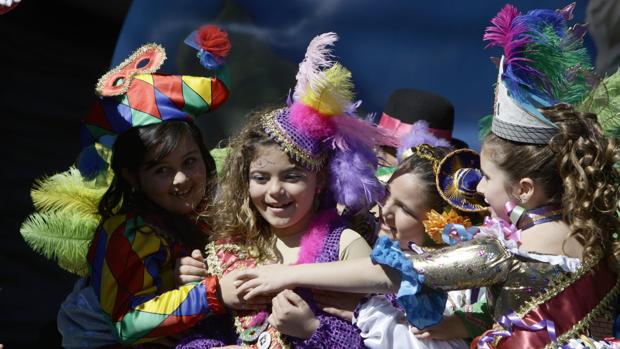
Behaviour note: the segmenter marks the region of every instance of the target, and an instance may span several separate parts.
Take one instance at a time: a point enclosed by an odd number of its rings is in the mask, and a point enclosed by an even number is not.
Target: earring
[[[509,217],[510,220],[513,225],[517,226],[518,221],[525,212],[525,208],[516,204],[512,201],[508,201],[505,205],[506,212]],[[521,203],[521,201],[519,198],[519,202]]]

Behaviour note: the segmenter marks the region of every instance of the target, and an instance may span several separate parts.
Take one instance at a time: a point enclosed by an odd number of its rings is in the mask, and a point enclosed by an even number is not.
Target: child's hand
[[[193,282],[200,282],[209,274],[203,258],[202,253],[196,249],[192,251],[191,256],[182,257],[176,260],[174,272],[175,280],[177,287]]]
[[[238,280],[236,284],[239,293],[246,294],[242,297],[246,300],[253,298],[260,295],[268,295],[276,294],[281,291],[288,288],[294,288],[295,285],[290,280],[290,272],[287,271],[289,267],[281,264],[271,264],[262,266],[252,269],[247,269],[238,274]]]
[[[346,321],[352,321],[353,313],[357,305],[364,296],[360,294],[318,290],[313,290],[314,299],[319,307],[325,312],[343,319]]]
[[[445,316],[443,320],[439,324],[423,330],[419,330],[415,327],[411,327],[411,332],[419,339],[427,339],[446,340],[463,338],[467,338],[469,335],[463,323],[459,317],[455,315]]]
[[[272,299],[272,312],[268,319],[269,323],[279,331],[284,334],[303,339],[307,339],[311,337],[315,330],[319,327],[320,323],[306,302],[301,297],[291,290],[284,290]]]
[[[247,310],[252,309],[254,310],[265,309],[268,304],[270,304],[271,296],[257,296],[247,301],[242,297],[243,293],[241,293],[235,285],[235,283],[238,278],[238,274],[240,271],[235,270],[223,276],[219,280],[221,298],[224,305],[229,308],[240,310]]]

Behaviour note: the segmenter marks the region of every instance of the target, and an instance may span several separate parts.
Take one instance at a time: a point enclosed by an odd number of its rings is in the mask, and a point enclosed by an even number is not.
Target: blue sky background
[[[183,37],[203,23],[217,23],[230,32],[234,51],[230,58],[234,81],[231,102],[218,115],[200,123],[203,129],[223,129],[227,136],[238,126],[243,113],[265,104],[284,103],[288,89],[294,85],[295,67],[303,57],[308,42],[317,34],[334,30],[341,37],[334,50],[341,62],[352,71],[359,100],[363,100],[363,112],[380,112],[392,90],[403,87],[414,87],[438,93],[452,101],[456,110],[454,135],[478,150],[477,119],[491,112],[496,69],[488,57],[501,55],[497,48],[485,50],[481,35],[491,19],[506,2],[493,0],[464,2],[443,0],[424,1],[328,0],[264,1],[250,0],[210,1],[178,0],[173,2],[156,0],[134,0],[118,42],[113,64],[117,64],[142,43],[157,42],[165,46],[170,57],[161,71],[173,73],[196,71],[194,64],[177,57],[191,54],[182,44]],[[562,8],[569,2],[536,0],[521,0],[511,2],[523,12],[536,8]],[[584,22],[586,1],[578,1],[574,21]],[[589,40],[585,43],[593,52],[593,46]]]

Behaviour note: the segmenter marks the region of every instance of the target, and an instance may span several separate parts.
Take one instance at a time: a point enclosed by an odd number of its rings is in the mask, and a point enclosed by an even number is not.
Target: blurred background
[[[30,249],[19,235],[19,225],[33,209],[28,190],[34,179],[68,169],[80,150],[78,134],[80,121],[94,100],[94,86],[98,78],[144,43],[157,42],[166,48],[168,58],[160,72],[204,75],[205,71],[197,62],[194,51],[182,43],[185,36],[202,24],[215,23],[228,31],[233,47],[229,60],[233,83],[230,100],[221,109],[198,120],[208,146],[214,146],[237,130],[247,111],[269,105],[283,105],[294,81],[297,65],[302,59],[307,45],[316,34],[334,30],[341,37],[333,53],[352,71],[362,114],[381,111],[390,93],[397,88],[414,87],[442,95],[453,103],[456,111],[454,136],[478,150],[477,119],[492,112],[493,88],[497,70],[488,57],[501,55],[498,49],[484,50],[482,34],[489,21],[506,3],[502,0],[463,2],[437,0],[424,2],[405,0],[386,1],[356,0],[275,0],[269,1],[235,0],[106,0],[60,0],[54,1],[22,0],[20,4],[0,18],[0,158],[3,164],[0,172],[3,197],[0,201],[0,343],[7,348],[57,348],[60,342],[55,326],[55,317],[60,303],[70,291],[75,278]],[[598,70],[611,72],[618,64],[620,33],[620,2],[613,0],[584,1],[577,1],[575,20],[584,23],[588,10],[592,15],[588,18],[597,41],[587,38],[586,45],[597,60]],[[522,11],[537,8],[561,8],[569,3],[560,1],[521,0],[511,2]]]

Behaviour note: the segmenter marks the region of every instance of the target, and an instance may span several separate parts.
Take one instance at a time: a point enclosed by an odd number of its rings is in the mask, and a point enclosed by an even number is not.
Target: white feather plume
[[[297,82],[293,94],[294,100],[299,100],[303,94],[307,91],[309,87],[313,90],[317,90],[321,85],[323,80],[321,76],[323,71],[334,64],[331,47],[338,39],[337,33],[329,32],[317,36],[311,41],[307,49],[304,59],[299,65],[299,69],[296,78]]]

